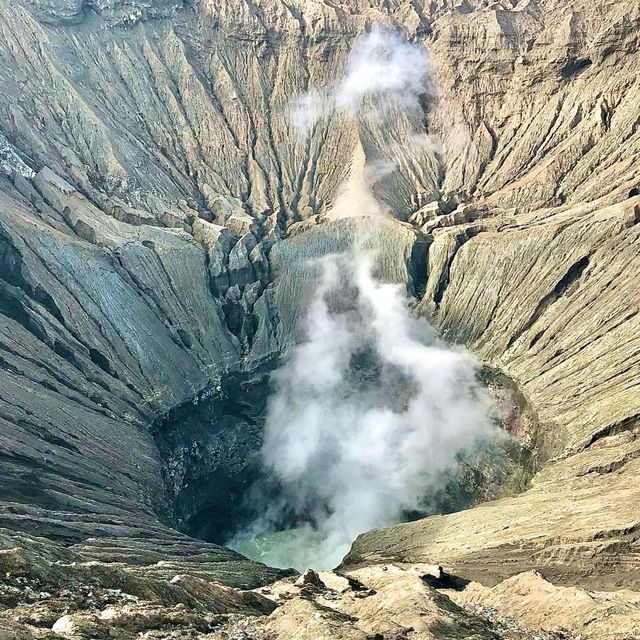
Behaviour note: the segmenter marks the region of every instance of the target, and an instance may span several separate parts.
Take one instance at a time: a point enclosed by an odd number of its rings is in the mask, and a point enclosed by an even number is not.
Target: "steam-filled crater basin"
[[[481,502],[521,492],[544,459],[536,416],[514,384],[500,372],[483,365],[455,346],[443,345],[423,317],[416,318],[411,302],[420,298],[426,282],[429,239],[396,220],[347,218],[304,227],[291,237],[273,246],[270,255],[272,283],[268,286],[277,318],[270,350],[254,342],[241,368],[222,377],[192,398],[158,417],[150,428],[161,456],[169,525],[198,539],[232,546],[248,556],[274,566],[328,568],[337,564],[348,549],[342,546],[364,530],[439,513],[457,511]],[[445,398],[438,407],[438,394],[426,397],[425,415],[416,398],[414,365],[394,362],[386,347],[386,331],[398,334],[394,321],[381,328],[368,315],[369,308],[363,302],[355,315],[344,300],[362,299],[358,282],[338,282],[339,295],[317,292],[322,286],[322,260],[344,261],[351,270],[356,255],[367,255],[372,287],[395,285],[393,300],[380,303],[381,313],[394,303],[407,308],[398,323],[407,323],[408,352],[426,360],[443,353],[452,358],[464,358],[474,380],[463,379],[446,364],[436,364],[416,384],[430,387],[438,377],[447,377],[452,397],[479,392],[484,405],[460,403],[449,416]],[[332,341],[347,317],[358,328],[346,331],[350,351],[342,363],[340,386],[320,388],[320,359],[339,358],[340,348],[328,353],[320,336],[313,352],[300,351],[313,340],[309,308],[324,302]],[[326,439],[309,454],[294,439],[309,439],[309,416],[303,415],[322,393],[329,401],[318,407],[323,424],[335,420],[338,433],[313,436]],[[341,514],[346,505],[339,497],[351,491],[359,504],[374,498],[358,485],[366,484],[377,497],[373,516],[344,524],[353,514]],[[378,402],[374,417],[382,415],[409,426],[382,421],[383,427],[357,423]],[[477,437],[463,436],[458,423],[466,421],[491,424]],[[422,438],[438,427],[442,455]],[[342,451],[351,438],[362,455],[352,464],[353,451]],[[411,456],[398,459],[407,438],[414,438]],[[375,457],[373,437],[390,439]],[[286,449],[272,445],[289,428]],[[397,507],[391,510],[378,497],[386,492]],[[301,373],[291,369],[296,358],[307,364]],[[297,545],[289,538],[308,535],[311,527],[313,536]],[[314,555],[307,550],[315,545],[326,547]],[[375,331],[383,331],[371,344],[367,341]],[[297,464],[308,467],[288,473]],[[376,469],[367,467],[368,455]],[[451,459],[439,464],[444,454]],[[413,495],[403,502],[407,490]]]

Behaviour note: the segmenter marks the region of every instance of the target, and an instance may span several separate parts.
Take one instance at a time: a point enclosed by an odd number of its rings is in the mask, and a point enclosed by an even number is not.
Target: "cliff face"
[[[322,87],[336,78],[354,35],[375,23],[395,24],[430,48],[440,98],[429,128],[444,141],[444,159],[435,158],[431,149],[396,149],[401,161],[392,195],[398,215],[408,216],[424,202],[488,198],[492,206],[518,206],[531,209],[550,204],[578,203],[615,192],[619,199],[638,184],[633,167],[638,91],[633,54],[637,47],[637,7],[616,3],[531,2],[511,3],[465,2],[456,6],[436,1],[428,9],[416,3],[243,2],[78,2],[37,2],[9,5],[3,9],[2,131],[37,168],[46,165],[96,199],[122,196],[158,217],[202,210],[221,217],[246,211],[259,220],[295,220],[324,211],[349,167],[355,146],[362,145],[370,156],[399,131],[358,130],[337,117],[321,121],[307,145],[296,136],[284,113],[289,100],[311,87]]]
[[[479,223],[438,232],[430,249],[430,264],[434,266],[421,307],[452,340],[464,341],[491,363],[514,379],[538,415],[538,450],[552,459],[536,474],[530,489],[518,497],[491,503],[471,511],[431,518],[385,531],[366,533],[355,544],[347,565],[368,557],[430,561],[447,556],[458,574],[491,583],[517,572],[545,566],[545,576],[562,583],[606,587],[637,585],[636,507],[639,499],[635,478],[638,472],[637,329],[638,303],[633,280],[626,279],[638,266],[640,200],[636,197],[619,204],[598,209],[593,205],[523,215],[500,229]]]
[[[357,232],[349,221],[332,223],[330,232],[307,231],[312,241],[280,240],[310,194],[323,203],[338,190],[352,148],[333,166],[341,130],[320,134],[312,152],[294,135],[283,110],[288,100],[311,82],[297,60],[307,57],[305,34],[289,12],[270,14],[273,28],[242,4],[218,16],[215,7],[38,3],[2,6],[2,114],[3,129],[1,197],[3,471],[5,488],[1,525],[71,543],[93,536],[161,539],[184,544],[172,527],[197,532],[213,508],[220,530],[226,515],[219,501],[239,498],[224,482],[246,482],[260,437],[260,412],[243,397],[246,387],[260,389],[260,377],[297,334],[304,303],[306,255],[339,249]],[[424,242],[416,231],[385,224],[385,273],[396,281],[411,282],[413,246]],[[318,61],[322,82],[334,72],[362,19],[345,17],[332,22],[338,29],[330,66]],[[212,550],[223,560],[212,573],[224,581],[252,583],[226,562],[237,557],[226,550]],[[194,487],[213,486],[208,496],[193,495]],[[320,136],[334,137],[328,156]],[[316,189],[309,175],[326,185]]]
[[[395,163],[381,191],[393,216],[380,224],[381,274],[422,297],[418,308],[452,341],[462,342],[516,382],[537,418],[540,459],[550,459],[524,494],[470,510],[363,535],[345,565],[394,561],[439,562],[455,573],[491,584],[527,569],[543,567],[553,581],[602,587],[637,586],[640,447],[637,443],[640,336],[638,324],[640,110],[640,9],[635,2],[549,0],[436,2],[228,0],[122,2],[23,0],[0,5],[0,472],[3,478],[0,526],[70,544],[82,557],[146,567],[167,556],[184,573],[194,553],[207,555],[203,576],[250,588],[280,575],[216,546],[196,542],[174,530],[197,531],[190,517],[214,512],[218,504],[193,495],[193,485],[250,477],[250,464],[232,464],[225,452],[233,449],[243,460],[259,441],[260,417],[240,410],[282,351],[298,337],[309,277],[304,258],[333,251],[359,234],[359,221],[325,219],[344,181],[364,162],[387,156]],[[429,48],[438,91],[424,116],[431,143],[394,144],[425,124],[402,116],[386,127],[337,115],[319,119],[308,140],[299,137],[287,113],[290,100],[311,88],[331,85],[341,73],[355,36],[378,22],[396,27]],[[177,431],[175,416],[196,415],[198,405],[211,417],[193,418],[188,436]]]

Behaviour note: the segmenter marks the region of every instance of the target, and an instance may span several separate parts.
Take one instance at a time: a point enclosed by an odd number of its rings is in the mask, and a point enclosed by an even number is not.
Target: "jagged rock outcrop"
[[[2,548],[48,545],[46,553],[66,564],[96,562],[164,584],[145,599],[165,612],[129,609],[136,634],[157,614],[174,621],[182,615],[166,609],[186,602],[184,594],[167,599],[165,583],[178,573],[249,589],[282,575],[215,545],[195,541],[184,532],[212,539],[225,528],[210,517],[226,518],[252,473],[251,456],[260,440],[260,411],[266,375],[279,356],[301,335],[306,297],[314,276],[305,259],[340,249],[365,234],[380,247],[378,275],[404,284],[421,300],[417,308],[450,340],[466,344],[489,366],[515,382],[537,427],[532,452],[537,473],[525,493],[468,510],[362,535],[344,567],[393,561],[442,563],[452,574],[491,585],[534,568],[555,583],[601,589],[639,588],[638,326],[640,97],[638,80],[640,9],[635,2],[564,0],[367,1],[197,0],[184,1],[17,0],[0,5],[0,451]],[[376,23],[392,25],[429,48],[438,95],[430,98],[425,115],[399,116],[384,127],[340,113],[319,120],[308,139],[300,138],[287,113],[290,100],[312,87],[332,86],[355,36]],[[321,631],[325,605],[302,597],[275,614],[264,633],[287,634],[293,619],[312,633],[333,634],[337,624],[354,638],[388,631],[367,626],[375,608],[363,612],[352,602],[336,608]],[[376,223],[327,215],[354,169],[382,160],[394,162],[379,193],[391,214]],[[99,613],[81,613],[45,634],[22,609],[1,619],[16,637],[74,637],[74,623],[95,630]],[[203,634],[217,589],[195,608],[192,627]],[[427,591],[453,627],[465,616]],[[72,546],[68,551],[28,538],[27,533]],[[477,638],[492,631],[474,618]],[[64,595],[55,612],[70,607]]]
[[[501,617],[519,621],[530,628],[550,631],[563,628],[579,636],[611,638],[634,637],[640,628],[640,603],[637,592],[621,589],[614,592],[600,592],[569,587],[555,587],[534,570],[511,577],[491,589],[475,583],[468,584],[462,591],[448,592],[454,601],[467,608],[495,612]]]
[[[0,552],[0,566],[4,571],[0,583],[0,632],[3,638],[59,640],[156,638],[177,639],[191,637],[215,640],[242,638],[257,640],[339,638],[361,640],[372,638],[478,638],[516,640],[567,638],[554,632],[554,626],[547,621],[550,631],[536,631],[540,620],[533,617],[529,628],[515,624],[509,619],[503,591],[491,591],[493,609],[480,609],[474,604],[480,587],[474,583],[464,592],[450,594],[460,605],[428,584],[440,568],[426,565],[373,567],[345,574],[307,572],[302,576],[285,579],[253,591],[233,589],[210,580],[205,562],[198,566],[196,575],[177,573],[181,568],[166,560],[152,567],[135,567],[128,563],[89,562],[81,555],[51,543],[11,537],[8,542],[22,545]],[[599,594],[602,602],[598,624],[606,628],[622,620],[628,624],[629,616],[620,616],[625,606],[638,607],[631,594],[619,594],[608,608],[604,594]],[[551,603],[543,596],[553,586],[525,575],[516,577],[523,585],[530,585],[530,597],[547,607]],[[572,628],[584,624],[589,611],[584,608],[572,611]],[[574,595],[561,593],[565,602]]]

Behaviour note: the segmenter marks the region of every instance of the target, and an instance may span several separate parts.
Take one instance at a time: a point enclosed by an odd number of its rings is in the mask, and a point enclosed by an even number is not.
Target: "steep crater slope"
[[[448,558],[450,569],[465,577],[491,583],[520,571],[544,567],[544,576],[556,582],[606,588],[637,585],[637,487],[638,435],[637,326],[638,303],[634,281],[638,263],[639,203],[637,197],[607,208],[597,204],[520,216],[517,223],[508,222],[500,229],[486,230],[461,245],[450,230],[437,234],[430,253],[434,269],[421,307],[451,340],[462,340],[514,380],[538,414],[542,446],[553,459],[534,477],[532,487],[520,496],[484,505],[477,509],[366,534],[357,541],[346,564],[357,564],[365,558],[432,561]],[[445,277],[447,285],[440,300],[431,296]]]
[[[290,252],[302,246],[317,256],[335,249],[345,230],[323,220],[343,181],[388,153],[396,164],[381,189],[393,214],[415,228],[389,221],[381,273],[415,292],[427,287],[420,308],[450,340],[466,343],[490,365],[515,380],[543,427],[546,456],[556,456],[522,496],[362,537],[347,563],[414,558],[449,564],[461,575],[494,581],[527,568],[544,566],[561,582],[596,581],[606,588],[637,579],[638,365],[637,296],[638,244],[638,7],[580,2],[421,3],[196,2],[178,4],[50,2],[3,3],[0,25],[0,163],[0,308],[1,408],[0,463],[5,484],[0,519],[3,527],[57,539],[92,557],[149,565],[166,556],[183,568],[196,553],[208,554],[207,576],[249,587],[280,575],[215,546],[197,543],[170,527],[181,517],[166,490],[188,481],[176,452],[195,458],[187,434],[158,438],[188,404],[204,401],[251,444],[257,433],[244,429],[248,417],[225,413],[222,382],[256,375],[298,338],[304,305],[304,275],[291,268]],[[338,116],[320,121],[308,142],[299,140],[285,113],[291,97],[336,79],[355,35],[376,22],[396,25],[429,48],[440,94],[425,123],[443,145],[384,146],[420,124],[400,118],[385,132]],[[163,483],[163,466],[170,457],[174,475]],[[221,495],[226,471],[214,479]],[[196,497],[186,492],[185,514]]]

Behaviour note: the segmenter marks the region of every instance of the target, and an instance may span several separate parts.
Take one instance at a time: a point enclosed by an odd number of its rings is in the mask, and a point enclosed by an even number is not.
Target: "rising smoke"
[[[378,28],[356,41],[350,53],[344,77],[336,85],[324,90],[313,89],[292,102],[288,110],[290,120],[301,135],[308,136],[320,120],[338,113],[373,121],[386,119],[399,112],[409,114],[421,112],[424,101],[435,97],[436,91],[432,76],[429,56],[424,48],[410,44],[398,34],[385,28]]]
[[[490,398],[476,380],[476,365],[470,353],[444,345],[425,322],[413,317],[404,285],[382,282],[374,277],[377,254],[360,243],[343,253],[326,256],[316,262],[318,284],[306,316],[307,340],[292,349],[282,367],[273,374],[274,393],[269,400],[262,457],[265,475],[257,492],[255,521],[229,543],[234,549],[274,566],[325,569],[337,565],[357,535],[374,527],[386,526],[405,519],[408,514],[428,511],[430,496],[445,487],[461,456],[495,434]],[[374,117],[383,117],[390,102],[403,109],[417,109],[424,91],[433,92],[427,53],[383,29],[365,36],[353,49],[345,77],[330,94],[304,98],[306,126],[327,108],[353,111],[375,107]],[[340,207],[353,209],[352,214],[372,217],[366,226],[375,230],[375,220],[385,212],[374,196],[350,198],[348,189],[340,197]]]

